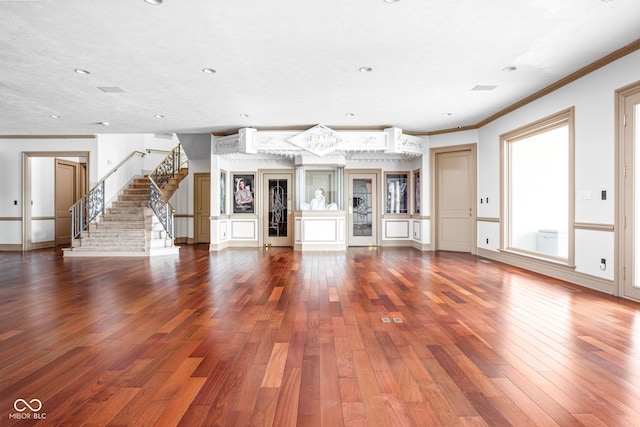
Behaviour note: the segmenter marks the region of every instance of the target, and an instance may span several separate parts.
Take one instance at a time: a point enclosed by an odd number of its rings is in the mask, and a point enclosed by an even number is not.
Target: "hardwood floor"
[[[539,425],[640,426],[640,305],[462,253],[424,253],[408,248],[352,248],[345,252],[302,253],[283,248],[231,249],[211,254],[205,246],[184,246],[179,257],[144,259],[65,259],[53,250],[0,254],[0,425],[137,426],[360,426]]]

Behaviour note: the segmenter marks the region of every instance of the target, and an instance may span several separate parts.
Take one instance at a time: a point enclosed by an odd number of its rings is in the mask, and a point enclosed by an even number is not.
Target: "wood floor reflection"
[[[230,249],[212,254],[204,246],[184,246],[179,257],[158,257],[154,259],[64,259],[54,249],[0,255],[0,425],[139,426],[394,426],[541,425],[640,426],[640,305],[466,254],[421,252],[407,248],[352,248],[345,252],[300,253],[286,248]]]

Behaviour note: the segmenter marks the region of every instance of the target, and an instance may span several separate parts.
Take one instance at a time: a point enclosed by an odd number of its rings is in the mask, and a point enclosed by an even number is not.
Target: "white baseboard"
[[[482,257],[518,267],[541,274],[575,284],[591,289],[612,295],[614,294],[614,283],[613,281],[578,272],[567,266],[557,265],[552,263],[513,254],[506,252],[498,252],[486,249],[478,248],[477,255]]]

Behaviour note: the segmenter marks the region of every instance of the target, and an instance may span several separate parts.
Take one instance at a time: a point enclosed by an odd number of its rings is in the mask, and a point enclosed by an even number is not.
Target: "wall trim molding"
[[[578,285],[614,296],[614,281],[578,272],[576,272],[574,268],[541,260],[520,256],[506,252],[498,252],[481,248],[478,248],[478,256],[521,268]]]
[[[413,248],[423,252],[426,252],[431,250],[429,242],[424,244],[414,240],[411,245]]]
[[[478,129],[492,122],[497,119],[510,113],[557,90],[599,69],[640,49],[640,38],[595,61],[538,91],[503,109],[473,125],[465,126],[458,128],[451,128],[428,132],[421,134],[428,136]],[[411,134],[409,131],[403,130],[404,133]]]
[[[56,247],[55,239],[54,241],[36,242],[32,242],[31,245],[31,249],[37,249],[52,248]]]
[[[499,223],[501,222],[500,218],[486,217],[478,217],[477,220],[479,222],[488,222]]]
[[[384,247],[412,247],[413,245],[413,241],[408,238],[405,240],[393,239],[389,239],[383,240],[379,246]]]
[[[97,135],[0,135],[0,139],[93,139],[97,138]]]
[[[0,244],[0,251],[22,251],[22,245],[20,244]]]
[[[583,223],[576,222],[574,225],[574,229],[579,230],[603,231],[611,232],[615,231],[614,225],[612,224],[587,223]]]
[[[176,237],[174,240],[174,244],[193,244],[195,243],[195,239],[194,238],[184,237]]]

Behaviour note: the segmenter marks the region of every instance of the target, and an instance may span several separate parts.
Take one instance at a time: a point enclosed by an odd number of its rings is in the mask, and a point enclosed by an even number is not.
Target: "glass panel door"
[[[287,207],[288,181],[285,179],[268,179],[268,186],[269,203],[268,214],[269,218],[268,235],[271,237],[286,237],[288,232],[287,222]]]
[[[263,189],[264,199],[263,243],[268,246],[292,246],[291,217],[291,190],[292,174],[282,173],[277,174],[265,173],[263,180]]]
[[[367,246],[377,244],[377,231],[376,174],[351,174],[349,180],[349,210],[348,214],[349,246]]]

